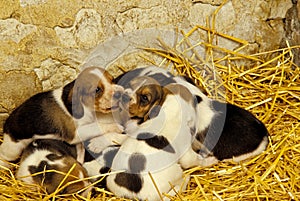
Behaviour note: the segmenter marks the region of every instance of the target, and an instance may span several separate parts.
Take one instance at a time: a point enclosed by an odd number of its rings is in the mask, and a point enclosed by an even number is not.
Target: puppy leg
[[[189,148],[185,154],[180,158],[179,163],[181,164],[182,168],[186,169],[194,167],[199,166],[205,167],[210,166],[217,163],[218,161],[218,159],[216,157],[212,156],[203,157],[195,152],[192,148]]]
[[[22,152],[27,146],[27,145],[33,141],[33,139],[25,139],[17,141],[14,141],[9,135],[4,133],[3,138],[3,142],[0,146],[0,166],[9,167],[9,164],[6,162],[4,161],[14,161],[17,159],[18,159]]]

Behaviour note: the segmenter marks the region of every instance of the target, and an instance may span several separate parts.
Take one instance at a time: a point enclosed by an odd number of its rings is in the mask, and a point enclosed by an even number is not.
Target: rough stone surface
[[[14,19],[9,19],[5,20],[0,20],[0,40],[3,41],[8,41],[10,40],[16,43],[18,43],[24,38],[28,35],[32,33],[37,30],[36,27],[37,26],[29,25],[25,25],[21,23]]]
[[[0,104],[0,125],[2,127],[1,121],[3,123],[4,119],[1,118],[6,118],[8,113],[21,104],[25,100],[31,96],[37,93],[42,91],[41,83],[37,78],[36,74],[34,72],[12,71],[5,73],[1,71],[0,78],[0,95],[1,99]]]
[[[249,41],[251,45],[243,51],[250,53],[274,49],[285,45],[287,39],[291,45],[299,45],[299,2],[293,5],[291,0],[270,1],[262,0],[251,1],[229,0],[218,10],[224,0],[143,0],[105,0],[97,1],[67,0],[63,1],[57,0],[0,0],[1,7],[0,12],[0,108],[0,123],[4,120],[10,112],[26,98],[35,93],[59,87],[74,79],[83,66],[94,65],[109,67],[112,72],[118,65],[127,68],[145,65],[142,56],[150,56],[146,53],[141,55],[139,50],[135,51],[137,46],[151,46],[157,35],[153,29],[180,30],[189,30],[196,25],[209,26],[219,32]],[[231,49],[237,48],[237,44],[222,38],[217,38],[214,42],[221,46]],[[166,32],[161,34],[164,40],[173,40],[174,36]],[[200,31],[198,36],[193,36],[196,41],[199,37],[206,41],[207,36]],[[152,27],[152,31],[142,31]],[[131,46],[134,42],[135,47]]]
[[[288,42],[290,46],[300,45],[300,1],[298,1],[297,5],[296,3],[287,11],[285,20],[284,29],[286,30],[285,32],[285,36],[283,39],[281,46],[284,47],[285,47],[287,42]],[[294,60],[296,64],[296,65],[300,66],[300,50],[299,48],[293,50],[294,56]]]
[[[103,33],[102,32],[101,17],[95,10],[91,9],[81,9],[76,16],[76,18],[75,22],[72,27],[68,28],[55,27],[56,34],[57,34],[60,40],[61,44],[62,44],[66,47],[71,47],[69,48],[76,47],[91,48],[96,46],[97,45],[100,38]]]

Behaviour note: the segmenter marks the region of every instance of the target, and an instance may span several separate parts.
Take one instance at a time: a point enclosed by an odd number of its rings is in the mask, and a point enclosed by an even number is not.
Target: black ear
[[[77,83],[75,83],[75,79],[74,81],[66,85],[63,89],[62,99],[69,113],[77,119],[81,118],[82,117],[84,113],[82,104],[80,98],[81,94],[79,90],[81,90],[80,89]]]
[[[82,96],[83,94],[81,89],[80,86],[76,86],[76,83],[73,88],[72,93],[70,93],[71,98],[72,102],[72,115],[77,119],[79,119],[83,117],[84,113],[84,109],[82,103]]]
[[[161,107],[160,105],[155,105],[150,109],[149,113],[149,117],[147,118],[152,119],[156,117],[157,117],[160,111]]]

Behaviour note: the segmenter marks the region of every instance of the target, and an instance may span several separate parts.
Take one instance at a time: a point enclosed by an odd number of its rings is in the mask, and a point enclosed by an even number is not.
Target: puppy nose
[[[119,99],[121,98],[122,93],[119,91],[118,91],[113,94],[113,98],[118,100]]]
[[[131,99],[129,95],[127,94],[123,94],[122,98],[122,102],[125,103],[131,102],[130,101]]]

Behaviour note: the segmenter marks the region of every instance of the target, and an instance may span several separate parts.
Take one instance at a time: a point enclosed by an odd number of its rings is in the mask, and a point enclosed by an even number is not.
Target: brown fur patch
[[[42,161],[38,166],[30,166],[30,170],[32,174],[40,172],[40,174],[33,176],[33,180],[37,183],[44,187],[49,194],[55,192],[59,186],[62,187],[65,185],[67,186],[63,188],[58,192],[61,194],[70,194],[75,193],[84,188],[86,184],[82,181],[80,181],[70,184],[67,183],[72,182],[83,178],[80,178],[80,174],[85,177],[87,177],[87,174],[83,167],[73,158],[70,156],[65,156],[63,160],[64,166],[56,165],[49,165],[46,161]],[[70,170],[74,164],[76,165],[69,175],[66,175]],[[64,180],[61,186],[60,184]]]
[[[140,118],[143,121],[147,120],[149,117],[150,110],[155,106],[159,105],[161,106],[165,98],[165,94],[162,86],[160,86],[158,82],[152,78],[146,77],[142,76],[144,77],[139,77],[135,79],[130,83],[131,87],[135,92],[134,97],[135,95],[135,102],[129,104],[129,111],[130,117]]]

